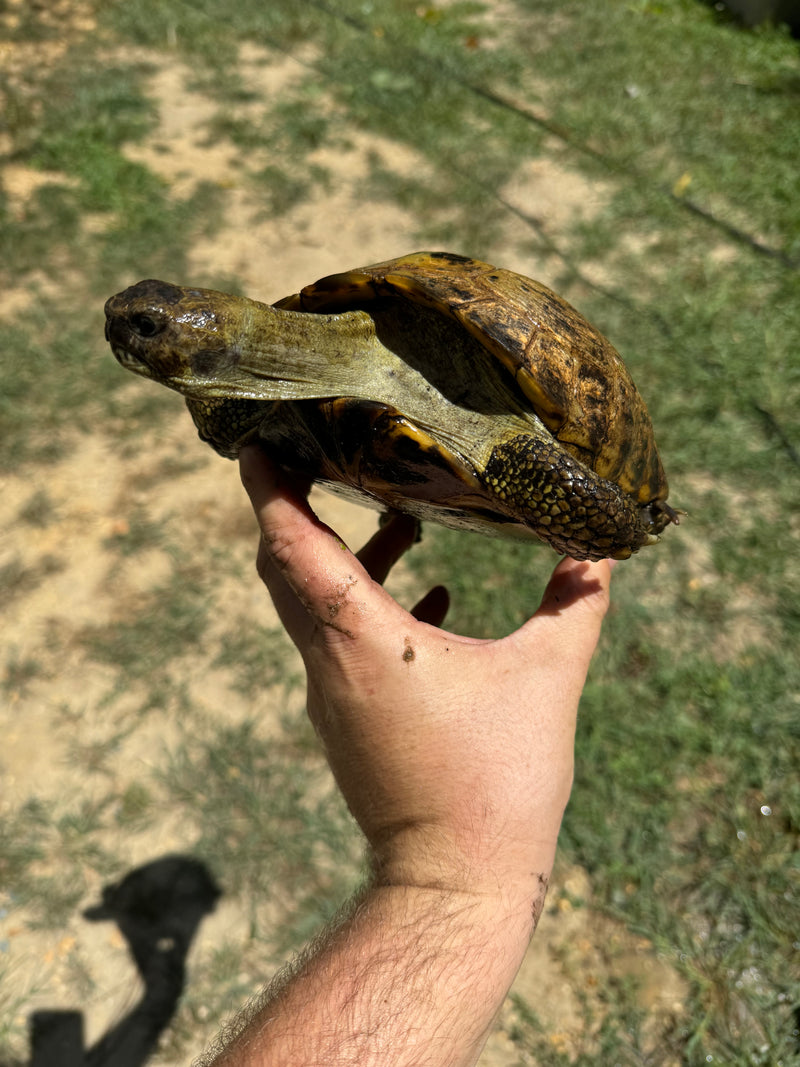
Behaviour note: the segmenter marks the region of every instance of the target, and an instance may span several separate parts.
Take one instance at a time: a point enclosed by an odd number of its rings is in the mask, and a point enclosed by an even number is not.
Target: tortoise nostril
[[[161,331],[162,325],[151,316],[144,314],[133,314],[130,319],[130,324],[133,330],[140,336],[146,339],[151,338]]]

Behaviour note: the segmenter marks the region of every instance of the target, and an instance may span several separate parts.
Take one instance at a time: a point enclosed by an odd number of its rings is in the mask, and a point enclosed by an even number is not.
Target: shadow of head
[[[103,888],[101,902],[87,909],[83,914],[88,921],[115,921],[128,942],[139,964],[138,952],[173,947],[185,954],[202,919],[214,910],[221,891],[203,863],[190,857],[171,854],[137,868],[119,881]]]

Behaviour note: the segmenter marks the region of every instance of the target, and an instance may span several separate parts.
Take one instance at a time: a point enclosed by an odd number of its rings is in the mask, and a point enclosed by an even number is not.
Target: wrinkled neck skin
[[[467,442],[474,456],[477,443],[484,442],[488,451],[496,438],[499,418],[517,433],[542,428],[534,414],[525,411],[503,380],[501,370],[476,344],[471,363],[470,395],[452,400],[442,392],[452,377],[449,371],[459,339],[439,331],[454,329],[437,316],[413,310],[400,328],[396,321],[379,323],[362,310],[330,315],[288,311],[247,299],[207,290],[183,289],[160,282],[143,282],[110,299],[106,307],[108,337],[117,358],[127,368],[158,381],[201,403],[237,399],[263,402],[345,396],[380,402],[396,408],[425,428],[435,427],[438,435],[456,448]],[[393,347],[388,347],[378,338],[379,329]],[[420,354],[409,360],[409,351]]]
[[[182,351],[190,357],[191,378],[184,377],[176,387],[188,397],[207,399],[214,397],[253,399],[262,401],[304,399],[335,395],[365,395],[365,360],[371,359],[377,344],[372,321],[364,312],[350,312],[340,315],[319,315],[281,310],[243,299],[236,307],[228,309],[221,330],[216,323],[206,337],[189,326],[182,341]]]

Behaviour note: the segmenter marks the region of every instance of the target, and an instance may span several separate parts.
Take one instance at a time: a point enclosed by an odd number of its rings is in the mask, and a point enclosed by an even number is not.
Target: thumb
[[[595,563],[581,562],[566,558],[557,565],[546,588],[538,611],[513,635],[537,650],[536,661],[549,663],[553,672],[561,676],[563,684],[570,684],[579,694],[600,634],[601,626],[609,605],[609,595],[611,564],[606,560]]]
[[[574,560],[567,557],[558,563],[545,590],[537,615],[562,615],[574,608],[576,614],[585,613],[596,618],[598,628],[608,610],[611,572],[616,560],[605,560],[595,563]]]

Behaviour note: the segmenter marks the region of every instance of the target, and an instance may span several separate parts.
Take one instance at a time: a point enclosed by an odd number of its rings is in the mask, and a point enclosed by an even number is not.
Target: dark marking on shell
[[[473,261],[468,257],[453,253],[438,251],[430,252],[430,258],[444,261],[455,264],[463,264],[470,263]]]

